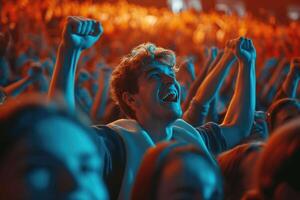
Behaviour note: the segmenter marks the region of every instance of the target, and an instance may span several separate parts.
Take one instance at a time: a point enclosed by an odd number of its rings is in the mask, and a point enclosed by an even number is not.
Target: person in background
[[[29,97],[25,95],[22,102],[17,104],[13,101],[8,102],[5,106],[0,108],[0,134],[1,138],[0,143],[0,199],[9,199],[13,200],[22,199],[94,199],[108,199],[106,188],[101,177],[103,166],[103,160],[104,150],[98,146],[101,142],[87,126],[72,114],[65,110],[54,104],[47,105],[45,99],[38,96]]]
[[[131,200],[137,200],[141,199],[148,200],[159,200],[168,199],[172,200],[179,199],[186,199],[219,200],[223,199],[223,190],[222,177],[219,168],[199,149],[194,146],[183,143],[169,142],[163,142],[154,147],[149,149],[145,154],[142,162],[137,174],[131,196]]]

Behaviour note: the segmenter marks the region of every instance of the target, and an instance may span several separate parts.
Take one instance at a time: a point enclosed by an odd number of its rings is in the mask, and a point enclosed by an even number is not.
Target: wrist
[[[255,67],[255,59],[252,59],[247,61],[240,59],[237,61],[239,62],[239,66],[244,67],[250,68]]]
[[[300,78],[297,72],[292,70],[287,74],[287,78],[291,80],[294,80],[295,81],[300,79]]]
[[[237,58],[233,53],[229,52],[225,52],[222,57],[221,60],[222,58],[222,62],[224,62],[226,64],[230,64],[234,62],[234,60],[235,62]]]
[[[81,53],[82,51],[83,50],[79,47],[77,47],[64,41],[62,41],[59,46],[60,49],[67,52],[74,53]]]

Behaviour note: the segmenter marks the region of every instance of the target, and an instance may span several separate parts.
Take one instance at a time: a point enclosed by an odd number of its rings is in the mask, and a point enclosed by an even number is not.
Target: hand
[[[246,38],[240,37],[240,38],[232,40],[231,40],[227,43],[227,47],[231,49],[242,63],[250,64],[251,63],[255,62],[256,58],[256,51],[254,46],[252,40]]]
[[[216,47],[211,47],[209,50],[208,60],[214,60],[216,57],[218,53],[218,48]]]
[[[90,47],[98,40],[100,36],[103,32],[103,29],[100,23],[94,20],[80,17],[72,16],[68,17],[65,26],[63,33],[63,43],[68,47],[69,47],[82,50]]]

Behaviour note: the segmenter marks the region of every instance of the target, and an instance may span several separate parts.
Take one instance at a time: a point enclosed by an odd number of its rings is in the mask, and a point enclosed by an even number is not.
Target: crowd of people
[[[275,18],[268,22],[262,22],[249,15],[244,17],[219,13],[198,13],[190,11],[174,14],[165,9],[147,8],[122,2],[114,4],[101,4],[90,1],[35,1],[18,0],[6,3],[1,7],[0,58],[0,199],[197,199],[216,200],[220,199],[237,200],[300,199],[299,179],[300,137],[300,85],[300,25],[297,21],[286,25],[277,24]]]

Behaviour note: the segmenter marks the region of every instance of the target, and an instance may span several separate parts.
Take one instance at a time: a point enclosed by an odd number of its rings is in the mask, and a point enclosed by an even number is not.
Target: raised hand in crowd
[[[246,38],[240,37],[240,38],[229,41],[227,45],[228,50],[235,53],[238,59],[239,65],[238,73],[236,83],[235,90],[224,119],[222,124],[223,130],[227,133],[226,141],[229,147],[232,147],[240,142],[241,140],[249,135],[254,118],[255,104],[256,100],[255,96],[256,80],[255,72],[256,52],[255,48],[251,40]],[[225,130],[228,128],[230,130]]]
[[[50,85],[49,92],[49,98],[52,98],[57,92],[61,92],[64,96],[64,98],[70,107],[70,109],[75,109],[75,76],[77,65],[77,63],[82,51],[83,50],[90,47],[98,40],[101,35],[103,31],[102,27],[100,23],[94,20],[80,17],[68,17],[64,27],[62,40],[60,45],[53,75]]]
[[[195,126],[199,126],[204,124],[207,113],[208,115],[208,110],[210,102],[214,99],[220,89],[225,78],[230,68],[236,59],[235,55],[228,43],[225,50],[219,54],[213,67],[199,87],[189,106],[188,110],[184,113],[183,117],[186,121]]]
[[[274,101],[275,101],[282,98],[296,98],[298,85],[300,78],[300,57],[296,57],[291,60],[291,62],[290,69],[281,87],[278,91],[274,99]]]

